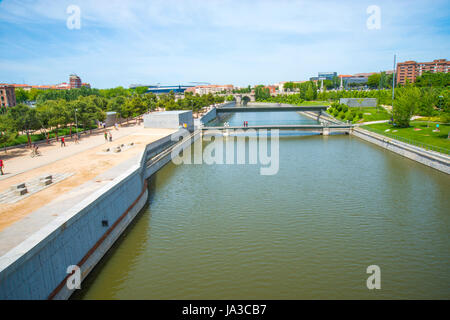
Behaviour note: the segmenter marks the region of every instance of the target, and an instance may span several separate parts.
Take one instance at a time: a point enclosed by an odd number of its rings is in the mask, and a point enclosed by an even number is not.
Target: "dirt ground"
[[[61,147],[59,143],[39,148],[42,152],[42,156],[33,158],[29,157],[30,150],[15,149],[9,152],[8,159],[4,157],[2,152],[1,157],[5,162],[6,175],[0,180],[0,192],[4,191],[12,185],[36,179],[46,174],[65,173],[74,173],[72,176],[58,183],[13,204],[0,204],[0,231],[25,217],[33,211],[54,200],[68,191],[94,178],[100,174],[143,151],[147,144],[176,131],[172,129],[144,129],[142,125],[120,128],[117,132],[112,128],[113,142],[105,142],[103,132],[84,138],[77,144],[73,141],[66,140],[66,147]],[[127,144],[133,142],[134,146],[120,153],[104,153],[104,149],[122,144]]]

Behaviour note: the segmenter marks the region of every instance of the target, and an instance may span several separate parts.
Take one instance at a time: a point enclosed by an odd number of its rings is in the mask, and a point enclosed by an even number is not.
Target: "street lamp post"
[[[394,53],[394,60],[393,73],[392,90],[392,114],[394,111],[394,107],[395,91],[395,87],[396,69],[396,56]],[[394,124],[393,121],[393,115],[392,118],[392,124]]]
[[[77,137],[79,137],[78,132],[77,117],[77,109],[75,109],[75,114],[76,128],[76,133]]]

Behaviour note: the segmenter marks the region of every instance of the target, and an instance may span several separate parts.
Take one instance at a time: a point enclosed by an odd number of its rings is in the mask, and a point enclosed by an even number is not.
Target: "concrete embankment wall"
[[[217,114],[216,109],[217,108],[213,108],[210,110],[204,115],[200,118],[200,122],[204,124],[205,124],[215,119]]]
[[[391,138],[359,128],[353,128],[352,134],[357,137],[375,144],[403,156],[438,170],[445,173],[450,174],[450,157],[438,153],[425,150],[421,148],[410,145]]]
[[[364,140],[375,144],[403,156],[438,170],[445,173],[450,174],[450,157],[435,152],[429,151],[423,149],[394,139],[359,128],[354,127],[350,132],[353,135]],[[320,116],[320,120],[327,121],[334,123],[343,123],[324,113]],[[307,112],[301,112],[299,113],[309,118],[317,120],[317,113]]]
[[[218,108],[227,107],[231,107],[236,105],[237,104],[233,101],[229,102],[226,102],[221,104],[216,107],[212,108],[205,114],[200,118],[200,122],[203,124],[205,124],[215,119],[217,115],[216,109]]]
[[[134,159],[128,170],[121,174],[108,184],[60,216],[3,256],[0,262],[0,300],[9,299],[68,299],[73,292],[66,285],[68,277],[67,268],[74,265],[80,267],[82,281],[86,277],[145,205],[148,198],[147,179],[169,161],[172,155],[170,148],[176,143],[168,136],[148,145],[139,157]],[[178,144],[180,149],[187,148],[199,134],[198,133]]]

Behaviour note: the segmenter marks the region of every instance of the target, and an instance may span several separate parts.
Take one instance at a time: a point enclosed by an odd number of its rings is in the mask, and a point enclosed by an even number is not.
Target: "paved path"
[[[378,120],[376,121],[372,121],[360,123],[355,124],[358,126],[365,125],[373,124],[382,123],[387,123],[391,120]]]
[[[91,135],[83,135],[78,144],[75,143],[74,139],[66,138],[66,147],[61,147],[60,142],[55,142],[48,144],[39,144],[39,151],[42,155],[31,158],[30,154],[31,150],[24,147],[8,150],[7,153],[0,151],[0,158],[4,160],[5,164],[5,175],[0,176],[0,181],[10,178],[13,176],[30,170],[76,154],[100,145],[106,144],[104,137],[104,130],[95,132]],[[142,126],[128,125],[130,126],[120,127],[118,131],[113,128],[107,128],[106,131],[111,133],[113,140],[112,145],[118,139],[128,135],[136,131],[137,128]]]
[[[52,202],[64,197],[68,192],[79,187],[89,181],[103,180],[95,178],[101,174],[140,154],[148,143],[159,139],[177,130],[171,129],[145,129],[140,125],[126,129],[122,129],[122,138],[115,139],[112,143],[105,143],[102,135],[95,136],[85,139],[78,145],[69,142],[67,148],[61,148],[57,145],[48,147],[44,156],[39,159],[39,163],[32,161],[36,159],[22,156],[8,160],[7,166],[7,172],[13,168],[21,168],[23,172],[18,172],[0,180],[0,193],[8,192],[12,185],[34,180],[47,174],[58,175],[72,175],[59,182],[44,189],[29,195],[21,200],[14,203],[1,203],[0,208],[0,233],[4,229],[21,220],[34,211]],[[121,144],[129,144],[133,142],[135,146],[127,148],[123,152],[117,153],[103,151],[108,147],[114,147]],[[57,217],[59,212],[50,212]],[[94,182],[90,192],[96,187]],[[20,162],[21,166],[17,165],[14,161]],[[58,160],[54,160],[51,155],[55,156]],[[116,131],[116,133],[113,137],[119,135]]]

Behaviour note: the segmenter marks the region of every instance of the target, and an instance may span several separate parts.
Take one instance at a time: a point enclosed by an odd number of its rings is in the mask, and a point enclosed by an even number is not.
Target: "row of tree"
[[[78,99],[79,97],[96,96],[108,99],[121,96],[124,97],[129,97],[135,95],[142,95],[146,93],[148,87],[139,87],[127,89],[120,86],[119,87],[106,89],[100,89],[84,87],[67,90],[58,90],[54,89],[50,90],[41,90],[34,88],[27,90],[21,88],[15,89],[17,103],[22,103],[30,101],[36,101],[38,104],[49,100],[55,100],[62,99],[68,101],[72,101]]]
[[[14,107],[2,108],[0,114],[0,145],[12,142],[19,134],[26,134],[29,145],[31,142],[31,134],[37,131],[46,136],[49,132],[54,131],[58,140],[58,132],[60,128],[68,129],[71,135],[74,125],[86,129],[91,129],[95,126],[97,121],[105,121],[107,111],[115,111],[118,118],[129,120],[130,118],[139,116],[158,108],[168,110],[191,110],[197,113],[204,107],[224,102],[226,97],[210,94],[201,96],[188,93],[181,99],[176,99],[173,92],[158,96],[152,93],[142,93],[135,91],[128,94],[129,90],[125,90],[115,88],[103,91],[96,89],[85,89],[59,90],[50,90],[38,95],[36,107],[31,107],[24,103],[20,103]],[[102,93],[84,96],[85,90],[96,90],[92,92]],[[49,97],[57,97],[50,100]]]
[[[257,86],[255,89],[255,97],[256,101],[266,102],[285,103],[292,103],[297,104],[302,102],[305,100],[316,100],[318,97],[318,89],[316,83],[313,81],[309,81],[302,83],[295,83],[289,82],[284,84],[284,89],[286,89],[286,85],[288,85],[288,88],[294,88],[297,93],[293,94],[289,94],[281,95],[271,96],[269,90],[263,86]]]
[[[404,127],[409,125],[409,120],[412,115],[433,116],[439,116],[442,122],[446,123],[450,123],[450,89],[448,87],[420,87],[412,85],[396,88],[393,113],[394,122],[398,125]],[[342,98],[377,98],[377,104],[392,105],[392,90],[375,90],[355,91],[351,90],[331,91],[317,92],[314,87],[306,82],[299,86],[300,92],[295,94],[291,94],[263,97],[257,94],[257,101],[265,102],[280,103],[299,105],[305,101],[319,100],[320,101],[337,102]]]

